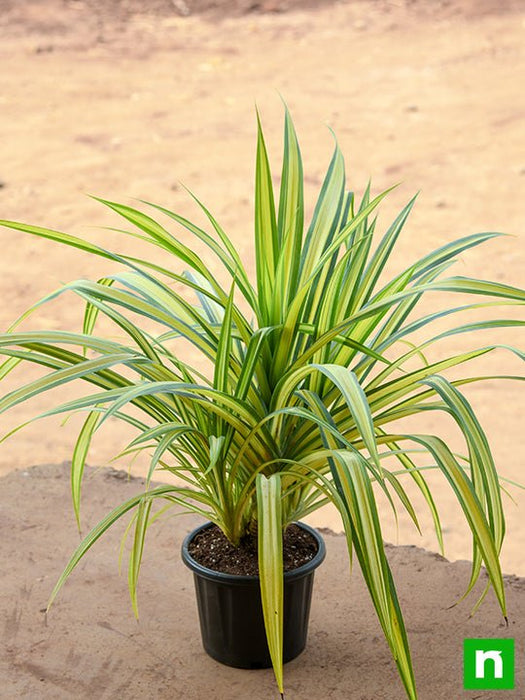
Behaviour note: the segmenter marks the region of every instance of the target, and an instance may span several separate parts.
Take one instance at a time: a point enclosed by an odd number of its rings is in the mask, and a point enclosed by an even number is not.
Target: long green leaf
[[[139,494],[129,499],[115,508],[94,527],[82,541],[73,554],[53,589],[48,603],[47,610],[49,610],[59,591],[71,573],[84,555],[109,528],[126,513],[139,504],[144,497],[144,494]],[[178,491],[177,487],[171,486],[161,486],[149,492],[149,498],[165,497]]]
[[[75,514],[79,531],[81,530],[80,519],[80,504],[81,486],[87,455],[93,434],[99,421],[101,416],[98,411],[92,411],[89,414],[80,431],[73,451],[71,467],[71,481],[72,497]]]
[[[467,476],[444,442],[436,436],[422,435],[404,436],[425,446],[434,457],[438,465],[454,490],[485,563],[489,577],[504,616],[506,616],[506,607],[504,585],[498,555],[497,547],[482,507],[471,480]]]
[[[271,321],[271,307],[270,302],[275,283],[275,278],[279,248],[279,242],[273,188],[266,146],[259,116],[257,111],[257,148],[255,186],[255,244],[257,275],[257,285],[261,325],[268,325]]]
[[[276,325],[280,322],[296,292],[300,266],[304,214],[302,161],[296,134],[288,109],[285,109],[285,127],[283,165],[282,172],[277,226],[279,246],[279,254],[275,275],[275,282],[272,292],[272,310],[271,323]]]
[[[335,483],[342,498],[353,528],[346,532],[347,538],[353,545],[360,563],[361,569],[386,638],[392,651],[408,696],[415,700],[417,696],[407,636],[391,572],[386,558],[375,498],[364,460],[357,455],[345,452],[338,452],[330,461]]]
[[[137,619],[138,618],[137,586],[144,547],[145,536],[148,525],[149,516],[152,504],[152,499],[147,495],[142,498],[138,505],[135,520],[135,528],[133,544],[129,559],[128,574],[128,584],[133,610]]]
[[[267,478],[260,473],[257,478],[258,530],[258,557],[262,606],[269,651],[277,683],[282,695],[284,691],[283,682],[283,600],[284,596],[282,536],[281,495],[280,477],[278,473]]]

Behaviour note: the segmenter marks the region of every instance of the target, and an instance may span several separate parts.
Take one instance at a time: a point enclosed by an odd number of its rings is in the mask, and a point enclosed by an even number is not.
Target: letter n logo
[[[464,639],[464,689],[514,689],[514,639]]]

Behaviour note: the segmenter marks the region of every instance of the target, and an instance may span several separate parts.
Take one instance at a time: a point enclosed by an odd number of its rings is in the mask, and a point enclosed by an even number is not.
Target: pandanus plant
[[[385,553],[377,495],[383,494],[394,509],[401,505],[419,529],[418,519],[404,482],[413,481],[429,507],[440,548],[443,544],[441,521],[424,469],[438,469],[454,491],[473,536],[472,572],[466,591],[471,592],[484,565],[501,609],[505,616],[505,592],[498,558],[504,535],[501,484],[486,436],[461,387],[489,377],[448,372],[493,351],[498,345],[485,345],[430,361],[425,350],[452,335],[524,325],[513,318],[470,321],[436,333],[435,322],[492,305],[524,303],[525,291],[499,283],[448,275],[449,268],[462,253],[500,235],[496,233],[471,234],[433,250],[388,280],[384,272],[414,202],[412,198],[375,245],[376,212],[387,191],[372,198],[369,186],[360,200],[345,188],[344,159],[337,144],[308,227],[304,221],[302,160],[289,110],[285,112],[283,167],[277,204],[259,116],[255,180],[255,284],[250,278],[234,244],[207,208],[194,198],[210,224],[207,231],[162,206],[144,202],[164,223],[130,206],[100,199],[134,229],[125,233],[163,250],[163,264],[106,249],[73,235],[8,220],[1,225],[73,247],[116,265],[113,273],[97,281],[82,279],[66,284],[35,306],[68,292],[85,301],[82,332],[49,330],[18,331],[18,321],[0,337],[0,350],[6,358],[0,370],[3,378],[22,362],[40,365],[50,372],[2,396],[1,412],[50,389],[81,378],[95,389],[86,395],[54,406],[43,415],[88,412],[73,450],[71,473],[73,504],[78,522],[82,479],[88,448],[97,431],[112,417],[131,425],[137,434],[122,454],[146,451],[151,459],[145,489],[113,510],[81,541],[55,586],[50,601],[91,546],[122,516],[131,514],[128,579],[133,609],[137,612],[137,583],[147,528],[155,516],[176,505],[215,523],[235,546],[247,532],[257,532],[260,581],[267,638],[279,691],[283,693],[282,646],[283,575],[282,529],[330,502],[339,510],[350,556],[357,558],[379,620],[409,698],[417,698],[408,641],[392,573]],[[464,439],[466,456],[452,452],[444,435],[410,433],[410,418],[426,411],[444,412],[455,421]],[[436,291],[469,296],[461,305],[420,312],[421,300]],[[223,269],[226,286],[210,271],[209,263],[184,242],[180,232],[205,244]],[[97,320],[102,314],[119,328],[121,341],[97,335]],[[160,472],[176,475],[176,484],[157,485],[152,478]],[[421,465],[419,452],[430,456],[431,464]],[[164,508],[151,510],[157,500]]]

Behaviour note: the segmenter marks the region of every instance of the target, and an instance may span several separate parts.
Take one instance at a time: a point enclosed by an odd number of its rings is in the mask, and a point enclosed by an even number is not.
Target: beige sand
[[[91,236],[94,241],[118,247],[122,238],[100,228],[119,224],[115,217],[84,195],[90,193],[128,202],[134,197],[149,199],[200,219],[179,181],[183,181],[207,203],[249,261],[251,254],[255,100],[260,108],[276,168],[280,150],[282,107],[276,91],[281,91],[293,113],[303,149],[310,204],[320,184],[333,144],[326,123],[335,129],[347,162],[349,185],[361,192],[370,176],[377,191],[401,180],[385,204],[380,222],[384,226],[417,189],[422,192],[391,271],[405,266],[411,259],[456,237],[483,230],[499,230],[515,234],[465,254],[455,271],[512,284],[523,283],[524,104],[523,89],[525,19],[520,2],[459,1],[444,3],[367,0],[363,2],[319,3],[317,9],[296,11],[227,16],[231,3],[223,3],[224,17],[182,16],[175,2],[170,16],[162,3],[127,3],[145,12],[127,16],[93,13],[93,2],[47,0],[20,3],[0,1],[0,133],[2,138],[0,215]],[[0,325],[3,329],[32,303],[64,282],[82,276],[97,278],[110,271],[108,264],[30,237],[1,230]],[[517,382],[472,386],[468,394],[490,438],[497,464],[503,476],[523,481],[523,395]],[[56,462],[69,458],[78,422],[40,421],[0,446],[0,474],[35,463]],[[436,489],[446,529],[447,555],[452,559],[470,557],[470,538],[448,487],[437,478]],[[518,507],[507,501],[508,537],[502,557],[505,572],[525,574],[524,533],[525,497],[513,489]],[[65,298],[36,312],[24,327],[80,329],[82,309],[75,299]],[[401,516],[398,537],[392,519],[385,515],[385,538],[437,549],[428,518],[422,511],[423,537]],[[93,464],[105,464],[124,444],[123,428],[113,423],[102,432],[88,459]],[[39,399],[1,419],[3,432],[50,406],[50,402],[71,395],[67,392]],[[521,372],[520,363],[503,350],[485,358],[475,370],[482,374]],[[468,339],[459,336],[443,346],[444,353],[470,347]],[[340,528],[333,514],[322,512],[311,519],[318,524]],[[436,418],[420,420],[417,429],[431,431],[439,428]],[[476,342],[498,342],[503,334],[486,334]],[[504,340],[519,343],[518,334],[508,332]],[[258,3],[276,11],[285,3]],[[126,243],[127,252],[140,252],[140,246]]]

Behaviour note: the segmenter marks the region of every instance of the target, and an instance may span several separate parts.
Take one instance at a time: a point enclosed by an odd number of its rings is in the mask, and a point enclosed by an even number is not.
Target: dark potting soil
[[[199,532],[190,543],[188,549],[190,554],[199,564],[213,570],[236,575],[258,575],[257,544],[257,536],[249,535],[242,539],[239,547],[234,547],[215,524]],[[293,570],[305,564],[313,559],[317,552],[317,543],[314,537],[297,525],[293,524],[286,528],[283,539],[283,563],[285,572]]]

